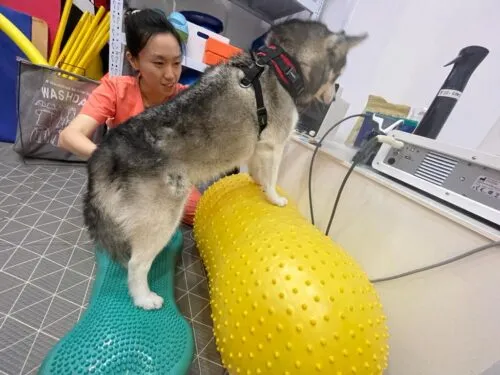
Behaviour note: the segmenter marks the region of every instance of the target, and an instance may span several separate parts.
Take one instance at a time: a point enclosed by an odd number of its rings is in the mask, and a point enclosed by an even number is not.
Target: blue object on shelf
[[[199,78],[201,74],[201,73],[193,69],[187,68],[185,68],[182,73],[179,82],[180,83],[184,85],[191,85],[196,82]]]
[[[220,34],[224,30],[224,26],[221,20],[211,15],[205,13],[194,11],[180,11],[185,16],[186,20],[200,26],[205,28],[215,33]]]
[[[263,46],[264,46],[265,42],[265,39],[267,35],[267,32],[262,35],[254,40],[252,43],[251,47],[251,51],[256,51]]]
[[[185,17],[182,13],[178,12],[172,12],[168,17],[168,21],[172,24],[179,34],[183,43],[186,43],[188,39],[188,26],[187,21]]]
[[[371,132],[378,128],[378,124],[372,119],[373,113],[368,111],[365,113],[368,117],[363,120],[362,124],[354,143],[354,147],[359,148],[363,146]],[[384,123],[383,127],[385,128],[389,126],[399,120],[402,119],[404,123],[402,123],[396,127],[396,130],[405,131],[403,132],[411,133],[416,129],[417,122],[412,120],[401,118],[379,113],[376,113],[376,115],[384,119]]]
[[[28,58],[6,34],[0,31],[0,44],[1,48],[0,59],[0,75],[2,78],[2,83],[0,86],[0,142],[14,143],[16,138],[17,128],[17,88],[18,66],[17,57]],[[19,12],[8,7],[0,6],[0,12],[7,18],[30,40],[32,31],[32,17],[27,14]]]

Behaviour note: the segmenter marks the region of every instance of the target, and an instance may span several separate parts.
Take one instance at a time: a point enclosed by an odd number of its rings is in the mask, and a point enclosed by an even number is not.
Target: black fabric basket
[[[83,162],[80,158],[62,149],[57,146],[60,132],[76,117],[89,95],[100,83],[83,76],[73,74],[55,67],[34,64],[26,60],[18,58],[17,110],[17,118],[18,122],[16,140],[13,147],[16,152],[24,158],[30,158],[74,162]],[[91,139],[96,144],[100,143],[106,130],[106,126],[99,126]]]

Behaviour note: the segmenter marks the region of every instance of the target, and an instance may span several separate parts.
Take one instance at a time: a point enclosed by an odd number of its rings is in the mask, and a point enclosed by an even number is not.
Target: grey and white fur
[[[348,51],[366,38],[366,34],[354,36],[331,32],[320,22],[292,20],[272,27],[265,42],[279,45],[299,63],[306,89],[295,101],[282,86],[269,66],[260,77],[264,100],[268,113],[268,125],[259,136],[254,92],[252,87],[244,88],[239,83],[244,74],[238,66],[251,63],[251,56],[246,52],[225,63],[208,68],[199,81],[168,102],[148,109],[110,131],[88,161],[88,190],[84,199],[84,220],[92,239],[110,252],[112,257],[128,268],[128,289],[135,305],[145,309],[156,309],[162,306],[164,300],[149,288],[147,278],[152,262],[169,240],[179,224],[184,205],[192,185],[203,182],[241,165],[248,165],[249,173],[256,183],[260,184],[268,201],[272,204],[284,206],[288,201],[276,192],[277,176],[283,149],[298,120],[300,110],[314,100],[320,100],[327,104],[335,98],[335,82],[345,65]]]

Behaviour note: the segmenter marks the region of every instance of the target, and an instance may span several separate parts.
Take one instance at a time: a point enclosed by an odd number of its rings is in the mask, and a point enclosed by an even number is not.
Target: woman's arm
[[[77,116],[71,121],[67,127],[62,130],[59,137],[58,146],[74,154],[84,160],[88,159],[97,147],[91,140],[94,133],[100,124],[108,123],[106,122],[115,116],[116,108],[116,88],[112,79],[106,74],[101,80],[100,84],[89,96],[86,102]]]
[[[91,140],[93,134],[99,125],[98,121],[88,115],[80,114],[73,119],[67,127],[62,130],[59,137],[58,146],[76,155],[84,160],[88,159],[97,147]]]

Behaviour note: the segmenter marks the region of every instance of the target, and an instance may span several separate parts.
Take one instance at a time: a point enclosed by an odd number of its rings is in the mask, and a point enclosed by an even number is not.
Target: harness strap
[[[279,46],[271,45],[270,46],[261,48],[257,53],[257,65],[270,64],[282,85],[295,100],[304,90],[304,85],[302,73],[299,64]]]
[[[259,126],[259,136],[266,127],[268,118],[266,108],[264,103],[260,79],[266,65],[271,66],[280,83],[295,100],[304,91],[304,84],[300,67],[297,62],[280,47],[275,45],[261,47],[253,57],[254,61],[250,66],[240,66],[246,76],[239,82],[242,87],[248,87],[252,85],[254,89],[256,101],[258,122]]]
[[[250,67],[241,67],[246,76],[241,80],[240,84],[244,87],[248,87],[252,85],[254,89],[256,101],[257,110],[257,114],[259,129],[259,136],[267,125],[267,109],[265,108],[261,84],[259,79],[261,75],[264,70],[264,68],[257,65],[253,63]]]

